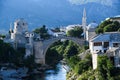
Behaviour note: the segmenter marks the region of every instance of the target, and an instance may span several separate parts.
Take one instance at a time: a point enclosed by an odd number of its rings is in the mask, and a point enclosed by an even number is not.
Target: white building
[[[98,24],[94,22],[90,23],[86,28],[86,41],[88,41],[88,42],[97,35],[95,32],[95,31],[98,26]]]
[[[53,30],[55,29],[48,29],[48,34],[49,34],[54,37],[65,36],[67,34],[63,31],[61,31],[57,32]]]
[[[66,27],[60,27],[60,31],[62,32],[66,32]]]
[[[77,25],[73,24],[75,25],[69,25],[66,27],[66,31],[64,32],[68,32],[70,30],[74,29],[76,27],[82,27],[82,25],[76,24]]]
[[[54,35],[56,37],[65,36],[67,34],[64,32],[54,32],[53,36]]]
[[[14,22],[14,26],[13,30],[11,25],[9,33],[10,33],[10,39],[8,36],[4,41],[8,43],[9,43],[16,49],[20,47],[24,47],[26,50],[26,52],[25,52],[27,56],[31,54],[33,54],[33,39],[34,33],[30,32],[28,32],[28,26],[27,22],[23,19],[18,19]]]
[[[113,59],[113,64],[114,62],[115,67],[120,67],[120,32],[110,32],[102,34],[101,34],[97,36],[91,40],[90,40],[89,44],[90,50],[92,54],[93,62],[93,69],[96,69],[97,67],[97,55],[103,54],[107,54],[109,57]]]

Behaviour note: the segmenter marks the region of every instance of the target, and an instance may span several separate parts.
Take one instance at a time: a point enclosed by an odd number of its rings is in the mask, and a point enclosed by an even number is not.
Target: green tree
[[[96,30],[97,35],[98,34],[106,32],[109,32],[118,31],[120,27],[120,23],[118,21],[114,21],[106,20],[104,21],[100,24]]]
[[[98,34],[103,33],[103,28],[97,28],[95,32]]]
[[[81,74],[86,71],[90,69],[92,66],[92,59],[91,54],[87,54],[89,55],[86,55],[86,57],[78,63],[77,62],[77,66],[76,64],[74,69],[75,73],[80,74]]]
[[[0,63],[9,63],[20,64],[23,60],[25,53],[25,48],[19,48],[16,50],[8,43],[4,43],[1,39],[0,41]]]
[[[43,25],[43,26],[34,30],[35,33],[40,34],[40,37],[44,39],[48,39],[50,36],[47,31],[49,30],[47,30],[45,25]]]
[[[98,55],[98,61],[97,72],[98,74],[97,75],[99,80],[113,80],[113,77],[111,76],[111,72],[113,68],[113,66],[111,62],[107,56],[105,55],[102,56],[101,54],[99,57]]]
[[[73,70],[76,64],[77,66],[77,64],[80,60],[80,58],[78,56],[74,55],[74,56],[69,57],[71,58],[67,58],[67,62],[68,62],[70,67],[71,67]],[[79,68],[75,68],[77,69]],[[76,70],[76,71],[77,71],[78,70]]]
[[[106,26],[105,26],[103,30],[105,31],[103,32],[109,32],[113,31],[113,28],[111,28],[115,25],[109,24]]]
[[[81,37],[82,32],[83,34],[83,29],[80,27],[75,27],[74,29],[70,30],[67,32],[67,36],[77,37]]]
[[[0,37],[5,38],[5,35],[1,34],[0,33]]]

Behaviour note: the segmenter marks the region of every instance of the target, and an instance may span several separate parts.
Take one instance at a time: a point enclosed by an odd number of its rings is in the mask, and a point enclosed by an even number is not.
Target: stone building
[[[9,40],[6,42],[9,42],[15,49],[20,48],[20,47],[25,48],[26,57],[27,56],[31,54],[33,54],[33,39],[34,33],[28,31],[28,26],[27,22],[23,19],[18,19],[14,22],[14,26],[13,30],[11,25],[9,33],[10,33],[10,38],[6,40]]]
[[[89,45],[90,49],[91,54],[92,52],[93,69],[96,69],[97,67],[97,56],[100,55],[106,54],[112,61],[115,67],[120,67],[120,32],[106,32],[108,33],[104,33],[99,35],[95,37],[91,40],[90,41]]]

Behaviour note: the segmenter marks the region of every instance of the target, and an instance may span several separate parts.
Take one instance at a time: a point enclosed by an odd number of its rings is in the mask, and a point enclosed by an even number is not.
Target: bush
[[[86,45],[84,47],[85,50],[89,49],[89,47],[90,46]]]
[[[111,72],[113,70],[113,66],[112,63],[109,58],[105,55],[101,55],[99,56],[98,57],[98,61],[97,72],[98,74],[97,75],[99,80],[113,80],[113,77],[110,76],[112,75]]]
[[[81,60],[81,61],[77,63],[77,66],[76,64],[74,69],[75,73],[80,74],[81,74],[86,71],[90,69],[91,67],[92,69],[92,59],[91,55],[87,55],[84,60]]]
[[[77,37],[80,38],[82,33],[83,33],[83,29],[80,27],[75,27],[74,29],[70,30],[67,32],[67,36]]]
[[[98,34],[106,32],[110,32],[117,31],[120,29],[120,23],[118,21],[114,21],[106,20],[104,21],[100,24],[96,30],[97,35]]]

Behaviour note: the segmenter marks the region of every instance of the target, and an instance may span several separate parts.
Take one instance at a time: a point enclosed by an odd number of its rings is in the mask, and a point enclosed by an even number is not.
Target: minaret
[[[9,30],[11,34],[12,32],[12,23],[10,23],[10,29]]]
[[[83,30],[84,34],[84,38],[86,41],[86,18],[87,20],[86,16],[86,12],[85,7],[83,11],[82,24],[83,28],[84,32]]]

